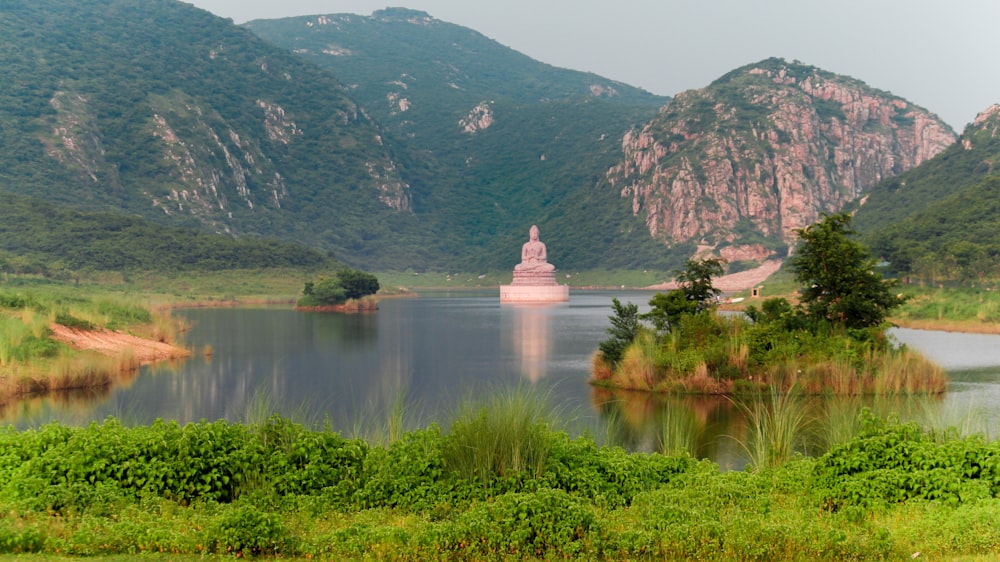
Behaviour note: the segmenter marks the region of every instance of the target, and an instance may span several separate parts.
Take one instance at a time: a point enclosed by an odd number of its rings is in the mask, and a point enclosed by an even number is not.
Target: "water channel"
[[[741,433],[741,410],[729,400],[706,397],[671,398],[601,391],[587,384],[591,355],[606,335],[612,297],[645,306],[652,292],[573,291],[570,302],[546,306],[501,305],[496,292],[430,292],[418,298],[385,299],[376,314],[348,315],[294,312],[288,306],[176,310],[192,324],[183,339],[196,355],[180,363],[147,367],[106,390],[29,399],[9,406],[2,414],[4,422],[27,428],[54,420],[78,426],[113,415],[129,423],[147,423],[155,419],[246,421],[264,409],[304,421],[325,423],[344,433],[381,421],[399,403],[410,425],[446,424],[460,402],[523,385],[545,394],[572,434],[587,430],[600,440],[611,441],[634,450],[656,450],[669,424],[690,426],[688,448],[721,464],[738,463],[736,440],[725,438]],[[958,425],[971,423],[995,438],[1000,432],[1000,336],[900,330],[893,330],[898,339],[944,365],[952,381],[945,397],[915,400],[883,401],[876,407],[898,410],[903,418],[917,413]],[[862,402],[847,400],[832,407],[828,400],[817,406],[827,412],[842,409],[856,413]],[[201,352],[210,345],[210,356]]]

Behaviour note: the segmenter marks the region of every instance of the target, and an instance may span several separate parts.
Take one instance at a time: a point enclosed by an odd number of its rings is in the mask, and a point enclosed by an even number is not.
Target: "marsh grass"
[[[930,394],[940,394],[946,390],[948,379],[943,369],[918,352],[908,348],[902,348],[891,352],[870,356],[865,364],[869,365],[872,381],[872,393],[884,395],[899,395],[925,393]]]
[[[612,379],[614,374],[614,367],[604,356],[600,351],[595,351],[591,357],[591,371],[593,378],[597,383],[602,384]]]
[[[850,331],[842,327],[822,325],[810,328],[793,328],[772,320],[754,324],[741,316],[723,313],[683,315],[681,320],[665,334],[643,329],[625,349],[619,362],[612,367],[598,354],[592,361],[592,383],[615,388],[673,393],[696,393],[742,395],[786,389],[795,384],[804,395],[832,394],[848,396],[870,394],[892,395],[937,394],[944,392],[947,382],[943,370],[918,353],[905,347],[896,347],[884,330]]]
[[[464,477],[484,483],[518,473],[537,476],[543,471],[551,449],[551,431],[561,426],[559,413],[553,408],[548,394],[533,388],[521,386],[511,390],[492,392],[486,400],[466,401],[460,405],[452,421],[444,453],[444,463],[448,469]]]
[[[772,392],[769,396],[769,401],[759,397],[752,403],[738,401],[734,402],[747,418],[748,432],[746,439],[736,439],[740,446],[744,451],[750,465],[757,469],[781,466],[806,447],[813,420],[809,415],[805,402],[796,386],[785,393]]]
[[[352,427],[347,433],[350,437],[363,440],[372,445],[387,448],[402,438],[407,431],[415,427],[418,416],[413,407],[407,405],[405,392],[400,391],[393,394],[390,403],[383,409],[371,405],[361,410],[372,414],[354,420]]]
[[[824,405],[820,421],[816,426],[815,434],[818,442],[818,450],[828,450],[838,445],[848,442],[859,434],[863,427],[860,415],[864,407],[862,400],[858,397],[846,397],[841,399],[823,401]]]
[[[917,420],[921,427],[931,432],[940,444],[956,437],[963,438],[978,434],[984,436],[987,441],[992,441],[990,433],[989,416],[983,405],[976,405],[970,402],[963,408],[942,408],[939,403],[931,401],[924,401],[919,404],[918,409],[914,416]]]
[[[78,351],[51,338],[53,325],[59,324],[79,330],[102,328],[121,331],[167,343],[175,341],[179,330],[185,326],[170,315],[169,310],[151,311],[142,299],[120,295],[95,297],[66,286],[40,286],[30,293],[20,294],[0,292],[0,367],[5,367],[0,379],[0,401],[8,401],[15,398],[49,392],[58,392],[88,388],[99,388],[129,382],[140,365],[140,359],[130,349],[113,355],[90,351]]]
[[[663,408],[659,416],[659,427],[657,447],[658,452],[665,455],[696,455],[698,447],[698,436],[702,428],[693,411],[689,408],[673,407],[668,406]]]

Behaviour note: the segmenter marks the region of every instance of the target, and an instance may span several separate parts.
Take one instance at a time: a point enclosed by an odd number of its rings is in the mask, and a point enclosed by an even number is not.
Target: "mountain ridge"
[[[306,243],[353,266],[387,270],[502,270],[512,267],[529,226],[538,223],[555,264],[566,270],[606,268],[673,270],[689,257],[714,252],[744,269],[786,252],[794,229],[864,193],[880,179],[897,175],[930,158],[953,140],[953,132],[930,112],[858,81],[798,63],[771,58],[733,70],[704,88],[665,98],[595,75],[545,65],[471,30],[437,20],[425,12],[392,8],[368,16],[332,15],[249,22],[244,28],[175,0],[12,0],[0,21],[0,67],[10,79],[0,85],[0,189],[21,192],[82,209],[125,212],[170,225],[195,227],[233,237],[269,237]],[[250,32],[271,28],[267,42]]]
[[[631,203],[633,214],[643,217],[651,235],[669,244],[692,241],[700,246],[699,252],[716,252],[728,260],[759,262],[784,253],[795,241],[795,230],[810,225],[824,212],[834,212],[864,193],[880,180],[916,166],[955,142],[952,130],[932,114],[897,97],[875,90],[852,78],[842,77],[810,66],[777,59],[768,59],[733,70],[703,89],[679,93],[651,123],[630,132],[623,141],[624,159],[607,173],[607,182]]]

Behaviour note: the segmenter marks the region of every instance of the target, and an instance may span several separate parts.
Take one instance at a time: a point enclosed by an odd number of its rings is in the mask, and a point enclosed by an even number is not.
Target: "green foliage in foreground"
[[[488,447],[491,419],[504,423],[505,416],[482,413],[448,434],[436,426],[410,432],[383,448],[274,417],[258,424],[156,422],[149,426],[126,427],[113,419],[78,429],[52,424],[30,431],[0,431],[0,552],[43,552],[86,556],[137,553],[268,555],[348,559],[444,559],[521,558],[771,560],[901,559],[919,551],[928,558],[1000,553],[1000,445],[982,438],[923,432],[916,427],[865,417],[863,434],[818,458],[796,457],[782,466],[754,471],[720,472],[716,465],[685,456],[633,453],[598,446],[588,437],[571,438],[536,419],[524,434],[545,450],[544,458],[519,468],[472,473],[452,465],[455,446]]]

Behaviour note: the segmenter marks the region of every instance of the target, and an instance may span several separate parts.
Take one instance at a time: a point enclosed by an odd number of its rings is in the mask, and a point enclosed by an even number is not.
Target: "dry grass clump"
[[[657,377],[656,358],[656,346],[651,335],[643,334],[627,348],[618,366],[614,370],[610,383],[617,388],[637,390],[651,390]]]
[[[358,299],[350,299],[345,302],[343,306],[343,312],[353,313],[368,312],[373,312],[378,310],[378,298],[373,295],[368,295]]]
[[[611,379],[613,375],[614,371],[613,365],[608,361],[600,351],[596,351],[591,358],[591,373],[595,381],[602,383]]]

